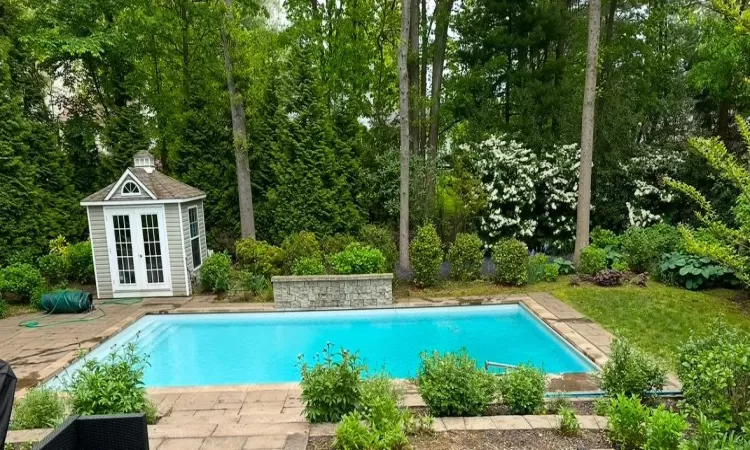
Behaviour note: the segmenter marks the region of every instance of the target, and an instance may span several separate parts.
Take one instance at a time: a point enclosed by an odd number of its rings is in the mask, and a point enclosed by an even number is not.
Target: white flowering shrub
[[[580,151],[577,145],[559,145],[538,154],[520,142],[503,136],[493,136],[484,141],[470,146],[465,144],[461,149],[473,152],[487,197],[488,211],[481,221],[481,228],[485,242],[491,245],[503,237],[513,237],[532,242],[558,247],[571,239],[574,233],[575,210],[577,202],[577,185]]]
[[[642,149],[639,155],[629,159],[626,163],[621,164],[624,179],[631,180],[634,189],[631,201],[626,202],[630,226],[641,227],[646,227],[663,221],[663,215],[660,211],[670,210],[669,206],[674,200],[673,192],[664,185],[663,180],[665,176],[675,177],[678,172],[685,162],[684,157],[684,151],[669,147],[653,147],[647,146]]]

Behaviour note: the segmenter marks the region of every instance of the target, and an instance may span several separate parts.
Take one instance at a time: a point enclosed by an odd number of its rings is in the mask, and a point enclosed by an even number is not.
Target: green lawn
[[[700,292],[694,292],[650,281],[646,289],[630,285],[619,287],[603,287],[587,284],[575,287],[569,286],[567,277],[562,277],[559,281],[552,283],[541,283],[520,287],[504,287],[485,282],[463,283],[447,282],[437,288],[421,290],[409,289],[405,286],[396,286],[396,297],[440,297],[482,295],[503,295],[528,292],[549,292],[597,322],[615,334],[629,339],[648,352],[673,364],[675,352],[679,345],[689,337],[691,330],[705,332],[716,317],[723,316],[730,323],[750,331],[750,305],[744,309],[742,305],[731,300],[738,292],[723,289]]]

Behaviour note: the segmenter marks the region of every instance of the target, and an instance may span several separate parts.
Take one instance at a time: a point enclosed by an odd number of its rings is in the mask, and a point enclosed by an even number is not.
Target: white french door
[[[168,252],[166,240],[166,230],[163,207],[133,209],[119,208],[105,208],[105,215],[110,265],[114,292],[130,291],[154,291],[170,289]]]

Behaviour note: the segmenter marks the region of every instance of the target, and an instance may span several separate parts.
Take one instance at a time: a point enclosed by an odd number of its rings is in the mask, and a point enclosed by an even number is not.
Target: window
[[[131,181],[126,181],[123,186],[121,190],[122,195],[125,196],[133,196],[140,195],[140,190],[138,186],[135,182]]]
[[[191,243],[193,266],[194,269],[199,267],[201,263],[200,239],[198,221],[197,207],[192,207],[188,209],[190,238]]]

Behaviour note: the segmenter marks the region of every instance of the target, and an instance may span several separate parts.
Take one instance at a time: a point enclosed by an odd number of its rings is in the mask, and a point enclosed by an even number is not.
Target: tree
[[[250,237],[255,238],[256,232],[255,227],[253,206],[251,177],[249,163],[246,127],[246,119],[244,102],[241,94],[237,92],[235,85],[231,54],[231,49],[233,45],[232,36],[229,28],[234,26],[234,17],[232,7],[232,0],[225,0],[226,9],[227,25],[222,28],[222,46],[232,117],[233,138],[237,179],[237,186],[240,208],[240,220],[242,237]]]
[[[600,0],[589,0],[588,46],[582,120],[581,143],[581,162],[579,170],[578,196],[575,249],[573,258],[576,265],[579,260],[581,251],[589,244],[589,224],[591,205],[591,181],[595,115],[596,83],[598,64],[598,52],[601,12]]]
[[[409,259],[409,179],[410,173],[409,168],[410,146],[410,110],[408,62],[410,35],[410,17],[411,7],[410,2],[415,0],[402,0],[401,37],[398,53],[400,113],[400,187],[399,250],[399,266],[402,272],[407,272],[410,266]]]

